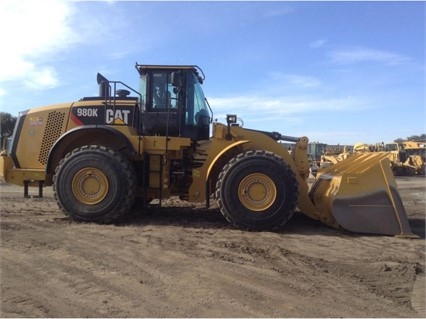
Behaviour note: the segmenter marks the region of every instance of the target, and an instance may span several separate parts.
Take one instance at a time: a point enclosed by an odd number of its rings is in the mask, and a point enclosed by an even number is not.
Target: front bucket
[[[396,183],[390,167],[390,162],[386,153],[358,153],[338,163],[318,172],[317,179],[311,190],[309,195],[321,220],[329,225],[342,228],[354,232],[415,237],[411,231],[403,204],[398,191]]]

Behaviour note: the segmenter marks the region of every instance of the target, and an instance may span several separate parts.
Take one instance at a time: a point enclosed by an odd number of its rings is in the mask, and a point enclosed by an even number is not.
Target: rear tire
[[[136,174],[132,165],[122,154],[101,146],[93,145],[78,148],[67,154],[61,161],[56,169],[53,179],[53,189],[55,198],[60,208],[68,215],[76,220],[103,223],[109,223],[118,219],[126,213],[130,208],[135,200],[136,188]]]
[[[298,198],[298,185],[294,174],[289,165],[284,162],[282,158],[273,153],[260,150],[243,152],[230,160],[220,173],[216,186],[216,196],[220,210],[227,220],[238,228],[246,230],[270,230],[275,229],[283,225],[293,216]]]

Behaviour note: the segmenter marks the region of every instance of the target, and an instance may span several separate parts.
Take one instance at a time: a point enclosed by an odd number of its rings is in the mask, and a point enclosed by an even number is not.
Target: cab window
[[[152,98],[152,105],[151,107],[152,111],[166,111],[171,108],[177,108],[177,97],[173,86],[170,81],[171,79],[170,73],[162,72],[157,72],[152,74],[152,82],[150,86],[150,95]]]

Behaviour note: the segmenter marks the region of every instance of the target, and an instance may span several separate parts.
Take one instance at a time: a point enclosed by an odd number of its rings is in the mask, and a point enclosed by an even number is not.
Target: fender
[[[192,183],[189,188],[188,193],[188,201],[199,202],[206,201],[207,208],[209,205],[208,201],[210,191],[208,182],[211,177],[212,170],[222,156],[228,151],[240,145],[250,142],[249,140],[243,140],[237,141],[233,143],[229,143],[229,141],[222,139],[224,140],[213,139],[211,144],[208,145],[208,152],[212,156],[208,156],[204,165],[198,168],[193,169],[192,175],[193,179]]]
[[[241,140],[236,142],[235,142],[222,149],[213,159],[210,164],[207,170],[206,178],[206,182],[209,179],[210,173],[215,164],[220,157],[229,150],[239,145],[244,144],[250,142],[249,140]]]
[[[46,174],[53,173],[56,165],[65,154],[70,151],[69,148],[70,144],[84,137],[102,135],[112,136],[112,138],[105,139],[107,145],[117,145],[121,146],[117,150],[125,152],[132,155],[136,155],[136,152],[127,137],[122,133],[109,126],[89,125],[80,126],[70,130],[63,134],[53,145],[49,153],[46,169]],[[88,143],[78,142],[76,146],[86,145]]]

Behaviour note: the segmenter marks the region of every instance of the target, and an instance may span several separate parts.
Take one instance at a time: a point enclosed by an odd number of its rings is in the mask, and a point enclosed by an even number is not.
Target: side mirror
[[[232,115],[228,114],[226,117],[227,124],[230,125],[235,124],[237,121],[237,115]]]
[[[233,114],[228,114],[226,115],[227,127],[227,131],[226,140],[232,140],[231,130],[231,126],[232,126],[236,125],[237,119],[237,115]]]

